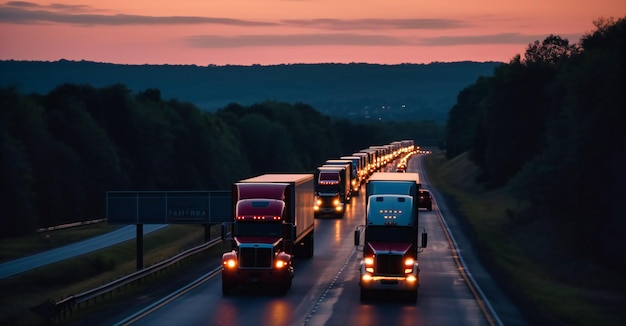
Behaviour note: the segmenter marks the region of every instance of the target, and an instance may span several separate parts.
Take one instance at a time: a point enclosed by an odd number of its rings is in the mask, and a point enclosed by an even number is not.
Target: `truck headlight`
[[[335,206],[339,206],[340,204],[340,200],[338,199],[334,199],[333,204]]]
[[[287,263],[285,261],[281,260],[276,260],[275,265],[276,268],[280,269],[285,268],[283,267],[287,266]]]
[[[235,268],[237,264],[236,260],[231,258],[223,262],[224,267],[231,268]]]
[[[414,262],[414,259],[412,258],[406,258],[405,261],[405,266],[413,266]]]

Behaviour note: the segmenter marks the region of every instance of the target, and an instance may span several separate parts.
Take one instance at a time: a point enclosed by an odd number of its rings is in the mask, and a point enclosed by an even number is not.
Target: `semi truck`
[[[348,174],[350,178],[350,193],[351,197],[353,196],[357,196],[360,189],[360,185],[359,183],[357,162],[350,159],[333,159],[327,160],[324,164],[324,166],[329,165],[335,165],[344,166],[349,170]]]
[[[232,240],[232,250],[223,254],[222,261],[222,292],[226,296],[239,287],[249,285],[266,285],[283,293],[290,289],[294,275],[293,257],[311,258],[314,253],[314,183],[313,174],[265,174],[233,183],[232,190],[233,218],[231,236],[227,236],[227,226],[223,226],[223,238]]]
[[[356,182],[353,186],[353,192],[355,196],[359,196],[361,186],[364,182],[365,156],[341,156],[340,159],[343,160],[348,160],[352,161],[354,167],[356,172]]]
[[[345,207],[348,203],[350,199],[350,180],[349,171],[345,166],[329,165],[324,165],[317,168],[315,179],[315,196],[314,211],[316,217],[323,215],[333,215],[337,217],[343,217],[345,213]]]
[[[360,152],[356,152],[351,155],[347,157],[356,157],[360,158],[360,164],[359,173],[361,184],[363,185],[369,176],[369,164],[368,159],[369,157],[367,153]]]
[[[419,259],[418,255],[427,245],[427,234],[424,229],[419,227],[418,216],[419,175],[414,173],[375,172],[366,183],[366,206],[365,225],[361,225],[355,230],[354,239],[355,246],[360,249],[361,232],[365,233],[362,249],[363,254],[359,267],[360,276],[359,280],[361,301],[366,301],[373,291],[400,291],[405,293],[410,301],[416,302],[417,298],[420,279]],[[421,230],[421,242],[418,246],[419,230]]]

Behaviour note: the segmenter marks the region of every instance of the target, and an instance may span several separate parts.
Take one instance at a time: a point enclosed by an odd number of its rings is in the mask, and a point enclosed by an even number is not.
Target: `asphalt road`
[[[177,325],[395,325],[526,325],[517,310],[496,287],[487,273],[482,270],[478,261],[470,257],[471,247],[461,247],[466,244],[464,240],[457,241],[460,250],[454,251],[446,235],[447,227],[440,219],[439,205],[443,202],[438,200],[432,212],[420,210],[420,223],[428,233],[428,247],[420,254],[421,284],[417,303],[408,302],[394,293],[381,294],[373,300],[363,303],[359,300],[358,265],[362,254],[353,246],[353,236],[355,228],[364,222],[364,197],[360,196],[353,198],[343,219],[317,218],[315,228],[315,253],[312,259],[295,261],[296,275],[291,289],[286,295],[279,295],[260,290],[240,291],[231,296],[223,297],[221,291],[221,278],[219,273],[181,291],[176,291],[139,309],[132,307],[102,324]],[[477,298],[475,286],[469,286],[467,278],[457,264],[457,255],[462,255],[477,271],[469,270],[479,290],[486,296]],[[409,172],[420,170],[420,160],[414,158],[409,163]],[[219,266],[219,262],[207,263],[207,272]],[[423,178],[421,183],[428,188],[427,179]]]
[[[136,238],[136,225],[130,225],[108,233],[79,242],[40,253],[10,261],[0,264],[0,279],[7,278],[39,267],[58,262],[77,256],[102,249],[107,247]],[[144,225],[143,230],[144,235],[167,226],[165,225]]]

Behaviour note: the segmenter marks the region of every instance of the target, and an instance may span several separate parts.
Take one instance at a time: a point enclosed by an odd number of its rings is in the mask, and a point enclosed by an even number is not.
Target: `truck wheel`
[[[360,300],[361,302],[365,302],[368,301],[369,297],[369,291],[362,288],[360,290]]]
[[[280,295],[285,295],[290,289],[292,285],[292,281],[290,278],[289,282],[279,286],[278,293]]]
[[[308,237],[306,244],[306,252],[305,257],[308,258],[312,258],[314,255],[314,235],[313,230],[310,235]]]
[[[431,204],[428,208],[428,211],[432,211],[432,206]]]
[[[231,293],[233,289],[233,285],[231,283],[225,282],[223,280],[222,285],[222,294],[225,296],[229,296]]]

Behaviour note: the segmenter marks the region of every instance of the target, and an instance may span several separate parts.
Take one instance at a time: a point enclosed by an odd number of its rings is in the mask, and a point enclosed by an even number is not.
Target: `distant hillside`
[[[492,62],[482,63],[470,62],[387,65],[363,64],[300,64],[265,66],[210,66],[204,67],[192,65],[123,65],[82,61],[65,61],[48,62],[0,60],[0,87],[16,86],[20,92],[27,93],[35,92],[44,94],[62,83],[89,84],[97,88],[117,83],[123,84],[135,92],[153,88],[160,89],[163,99],[174,99],[193,103],[202,109],[214,111],[231,103],[246,105],[267,100],[291,102],[303,102],[311,105],[324,114],[345,117],[355,120],[367,119],[402,120],[435,120],[445,123],[449,109],[455,104],[458,92],[476,81],[479,76],[491,76],[495,67],[502,63]]]

